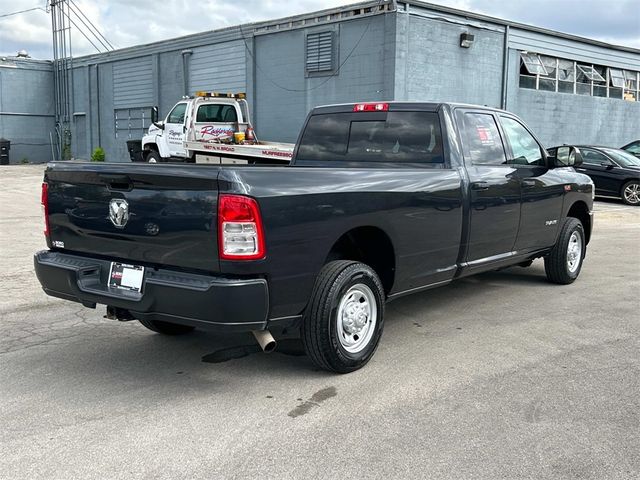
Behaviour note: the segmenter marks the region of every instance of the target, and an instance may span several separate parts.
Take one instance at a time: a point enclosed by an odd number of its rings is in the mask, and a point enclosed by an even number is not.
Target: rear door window
[[[465,112],[463,116],[463,144],[465,157],[470,160],[473,165],[505,165],[507,160],[503,144],[494,116],[488,113]]]
[[[602,163],[611,163],[609,159],[603,154],[597,151],[590,149],[585,149],[579,149],[583,159],[583,163],[588,165],[601,166]]]
[[[315,115],[310,118],[300,143],[298,158],[304,160],[359,162],[378,162],[427,163],[440,164],[444,163],[442,135],[438,115],[433,112],[390,112],[373,114],[355,113],[347,113]]]

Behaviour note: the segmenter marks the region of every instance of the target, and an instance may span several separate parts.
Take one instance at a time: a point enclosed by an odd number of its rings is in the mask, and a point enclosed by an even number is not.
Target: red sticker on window
[[[491,131],[488,127],[484,126],[477,126],[476,128],[479,140],[480,140],[483,145],[492,145],[494,142]]]

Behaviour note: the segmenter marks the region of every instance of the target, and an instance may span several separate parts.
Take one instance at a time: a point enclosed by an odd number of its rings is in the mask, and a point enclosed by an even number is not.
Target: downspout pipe
[[[183,95],[189,96],[189,73],[190,75],[189,68],[189,61],[190,57],[193,53],[192,49],[187,49],[181,51],[182,57],[183,79]]]
[[[508,81],[509,59],[509,43],[510,27],[509,25],[505,25],[504,37],[503,54],[502,76],[501,95],[501,108],[505,110],[507,109]]]

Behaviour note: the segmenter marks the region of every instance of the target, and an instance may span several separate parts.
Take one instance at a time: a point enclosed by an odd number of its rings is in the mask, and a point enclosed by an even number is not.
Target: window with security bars
[[[598,65],[580,63],[572,60],[563,59],[530,52],[519,52],[520,59],[519,76],[519,86],[523,88],[591,96],[621,99],[632,101],[640,101],[640,72],[619,69]]]
[[[322,31],[324,32],[309,33],[306,37],[306,55],[305,70],[308,75],[323,75],[332,74],[335,70],[335,35],[333,31]]]

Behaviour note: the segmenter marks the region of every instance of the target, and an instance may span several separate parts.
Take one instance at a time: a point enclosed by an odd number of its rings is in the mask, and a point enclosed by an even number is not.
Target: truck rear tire
[[[374,270],[362,263],[351,261],[338,260],[327,263],[318,276],[308,305],[304,313],[301,330],[304,349],[315,365],[323,369],[339,373],[348,373],[363,367],[371,358],[376,350],[383,331],[385,294],[380,279]]]
[[[153,320],[147,320],[139,319],[138,321],[144,326],[150,330],[161,334],[173,336],[185,334],[190,332],[194,330],[194,327],[190,326],[181,325],[168,322]]]
[[[564,219],[557,241],[549,255],[544,258],[544,262],[546,275],[549,281],[559,284],[568,284],[573,283],[580,273],[586,249],[585,235],[582,223],[576,218],[569,217]]]

